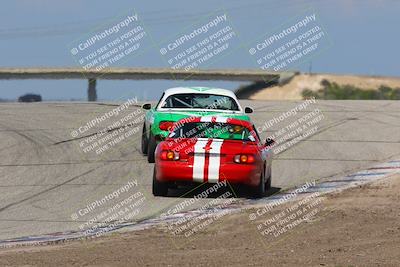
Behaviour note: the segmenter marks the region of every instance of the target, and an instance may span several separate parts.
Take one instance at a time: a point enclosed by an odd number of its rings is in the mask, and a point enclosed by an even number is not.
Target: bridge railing
[[[278,81],[293,76],[296,72],[269,72],[258,69],[225,69],[207,70],[193,69],[188,71],[181,69],[176,70],[168,68],[111,68],[100,71],[92,70],[85,70],[82,68],[0,68],[0,79],[12,80],[23,79],[84,79],[88,80],[88,101],[97,101],[96,84],[97,80],[150,80],[154,79],[163,80],[211,80],[234,81],[270,81],[274,80]]]

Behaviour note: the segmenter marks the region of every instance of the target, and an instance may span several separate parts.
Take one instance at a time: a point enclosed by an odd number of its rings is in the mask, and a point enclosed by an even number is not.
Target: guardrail
[[[269,72],[258,69],[232,69],[202,70],[196,69],[187,71],[180,69],[176,70],[168,68],[111,68],[100,71],[92,70],[88,70],[77,68],[0,68],[0,79],[88,79],[88,101],[96,101],[97,97],[96,88],[96,81],[101,79],[108,80],[147,80],[154,79],[177,80],[213,80],[236,81],[257,81],[274,80],[279,81],[295,75],[295,72]]]

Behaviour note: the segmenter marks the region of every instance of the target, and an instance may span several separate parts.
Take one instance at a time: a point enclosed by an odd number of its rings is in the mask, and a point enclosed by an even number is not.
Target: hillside
[[[277,85],[259,90],[250,96],[249,99],[258,100],[297,100],[302,99],[301,92],[305,89],[316,91],[322,88],[321,81],[325,79],[332,83],[334,82],[340,85],[352,85],[361,89],[377,89],[379,86],[384,85],[394,88],[400,88],[400,78],[392,77],[367,76],[345,75],[321,74],[300,74],[293,77],[288,83],[281,85]]]

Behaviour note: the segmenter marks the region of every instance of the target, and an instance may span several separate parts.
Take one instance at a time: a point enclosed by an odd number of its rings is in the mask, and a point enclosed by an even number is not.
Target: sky
[[[88,0],[3,0],[0,12],[0,67],[84,67],[78,62],[79,57],[72,55],[71,49],[95,33],[104,31],[130,14],[137,14],[141,24],[132,23],[128,28],[142,25],[146,34],[138,50],[114,65],[116,67],[173,67],[168,61],[171,51],[164,57],[159,50],[175,40],[184,33],[189,33],[220,15],[226,14],[228,18],[226,23],[236,34],[229,42],[229,48],[205,64],[198,66],[207,69],[230,68],[260,68],[255,59],[249,52],[249,48],[261,42],[265,37],[288,28],[307,14],[317,14],[316,25],[323,29],[325,35],[317,53],[283,69],[296,70],[307,72],[326,73],[395,76],[400,77],[400,53],[398,48],[400,43],[400,1],[394,0],[253,0],[246,1],[224,0],[180,1],[176,0],[162,1],[149,0],[145,1],[119,0],[114,1]],[[97,84],[98,96],[99,100],[122,100],[134,96],[144,100],[157,99],[162,91],[170,87],[185,85],[209,86],[226,88],[233,90],[246,82],[205,81],[167,81],[161,80],[139,81],[111,81],[99,80]],[[0,99],[15,99],[19,96],[29,92],[41,94],[44,100],[86,100],[87,80],[0,80]]]

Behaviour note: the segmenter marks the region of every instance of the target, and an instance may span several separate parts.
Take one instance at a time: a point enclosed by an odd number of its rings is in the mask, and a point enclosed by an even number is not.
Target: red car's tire
[[[269,191],[271,188],[272,180],[272,176],[271,167],[269,167],[269,176],[266,182],[265,191]]]
[[[161,182],[157,181],[156,176],[156,172],[154,167],[153,175],[152,192],[154,196],[167,196],[168,192],[168,184],[166,183]]]
[[[259,183],[258,185],[252,188],[253,194],[251,195],[255,198],[261,198],[265,196],[266,190],[265,172],[262,172]]]

